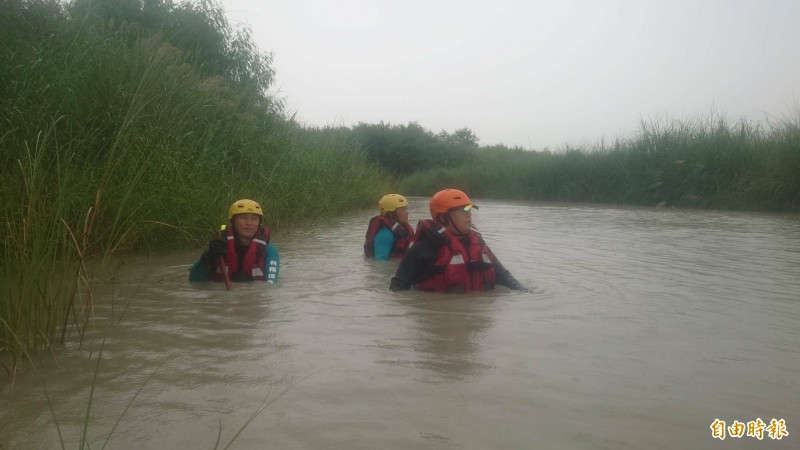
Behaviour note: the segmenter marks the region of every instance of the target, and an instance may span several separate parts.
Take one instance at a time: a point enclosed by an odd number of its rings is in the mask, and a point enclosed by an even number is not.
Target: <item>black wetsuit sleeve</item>
[[[505,268],[495,255],[491,255],[494,257],[496,281],[496,284],[502,285],[511,289],[515,290],[526,291],[524,292],[530,291],[522,284],[511,274],[509,270]]]
[[[391,280],[390,289],[394,291],[408,290],[415,284],[422,280],[426,279],[431,274],[438,255],[433,245],[428,240],[420,240],[411,247],[408,250],[401,261],[395,275]]]

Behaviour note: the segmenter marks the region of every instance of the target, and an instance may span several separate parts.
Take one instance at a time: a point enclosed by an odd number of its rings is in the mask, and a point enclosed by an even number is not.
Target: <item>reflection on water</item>
[[[7,384],[0,391],[0,448],[46,449],[78,446],[89,397],[93,395],[87,438],[98,449],[124,412],[108,443],[110,448],[211,448],[219,435],[225,444],[266,400],[273,402],[236,438],[238,448],[619,448],[751,448],[757,445],[797,448],[800,420],[800,216],[482,201],[473,218],[501,262],[534,292],[522,294],[501,288],[492,293],[452,296],[387,290],[397,262],[365,261],[361,255],[364,230],[371,211],[273,235],[282,252],[282,280],[279,285],[237,284],[231,292],[219,285],[186,283],[186,272],[199,251],[125,258],[116,282],[98,288],[98,316],[91,359],[72,345],[52,357],[46,356],[18,380],[13,397]],[[790,436],[779,441],[757,443],[752,437],[714,443],[709,426],[715,419],[743,421],[785,419]],[[412,198],[411,221],[424,217],[426,200]],[[54,407],[51,413],[42,383]]]
[[[418,342],[414,350],[419,359],[415,362],[418,368],[432,370],[438,376],[432,377],[426,373],[422,373],[422,380],[432,383],[441,383],[480,373],[488,367],[481,363],[476,354],[479,347],[479,342],[491,324],[491,318],[484,314],[486,308],[482,304],[489,300],[482,300],[475,295],[461,296],[451,296],[444,298],[436,294],[419,294],[420,298],[415,298],[409,306],[408,317],[412,319],[415,331],[419,334],[413,338]]]

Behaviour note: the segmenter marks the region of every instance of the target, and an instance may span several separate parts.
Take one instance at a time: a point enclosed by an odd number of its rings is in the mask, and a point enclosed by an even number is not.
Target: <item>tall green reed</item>
[[[464,158],[464,164],[455,168],[434,168],[417,172],[403,179],[401,185],[403,191],[415,195],[430,195],[440,188],[458,186],[475,196],[550,201],[590,202],[730,209],[793,211],[800,210],[800,145],[800,113],[794,118],[764,123],[732,121],[718,115],[689,121],[643,122],[639,133],[632,138],[620,139],[610,144],[601,143],[587,148],[565,147],[557,152],[534,152],[504,148],[483,148],[472,158]]]
[[[0,313],[6,325],[0,333],[3,339],[0,345],[16,360],[22,355],[25,348],[53,348],[63,341],[67,326],[72,324],[82,339],[92,312],[91,297],[85,288],[88,280],[85,263],[87,243],[95,216],[90,208],[82,218],[74,209],[75,205],[67,194],[69,185],[80,183],[80,174],[73,165],[74,161],[52,153],[52,147],[58,143],[52,127],[39,134],[36,141],[23,143],[24,153],[17,161],[16,170],[6,174],[3,191],[4,199],[3,262],[0,266]]]
[[[0,353],[9,353],[15,362],[28,351],[57,347],[73,329],[83,338],[92,318],[92,261],[109,259],[121,250],[146,247],[161,248],[196,245],[198,236],[204,237],[232,200],[246,196],[262,201],[270,227],[326,215],[374,201],[387,183],[382,173],[369,164],[353,140],[300,126],[281,114],[282,102],[265,92],[272,75],[266,56],[258,56],[245,33],[234,32],[217,16],[213,4],[164,10],[160,29],[148,29],[142,23],[92,20],[89,15],[68,14],[52,0],[13,1],[15,8],[0,10],[0,22],[11,27],[0,31],[5,39],[0,54],[0,92],[5,100],[0,105],[0,219],[3,226],[0,267],[0,316],[8,326],[0,328]],[[189,33],[185,25],[205,20],[206,27]],[[203,52],[208,38],[217,44],[213,52]]]

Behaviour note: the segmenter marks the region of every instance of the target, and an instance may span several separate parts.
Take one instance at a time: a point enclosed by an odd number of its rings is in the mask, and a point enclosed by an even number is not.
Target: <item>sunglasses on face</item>
[[[461,212],[466,214],[470,214],[474,207],[471,203],[462,207],[457,207],[450,210],[451,211],[457,212]]]

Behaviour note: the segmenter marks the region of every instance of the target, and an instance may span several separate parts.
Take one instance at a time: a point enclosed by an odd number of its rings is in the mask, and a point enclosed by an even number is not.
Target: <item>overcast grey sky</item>
[[[707,116],[712,108],[733,118],[788,117],[800,100],[800,0],[584,0],[521,1],[415,0],[391,1],[365,0],[291,0],[276,2],[261,0],[222,0],[232,24],[249,24],[260,49],[274,53],[275,87],[301,122],[310,125],[355,125],[360,122],[404,124],[412,120],[435,132],[468,127],[480,138],[481,145],[503,144],[535,149],[560,147],[565,143],[582,144],[628,136],[638,131],[640,119],[689,119]]]

